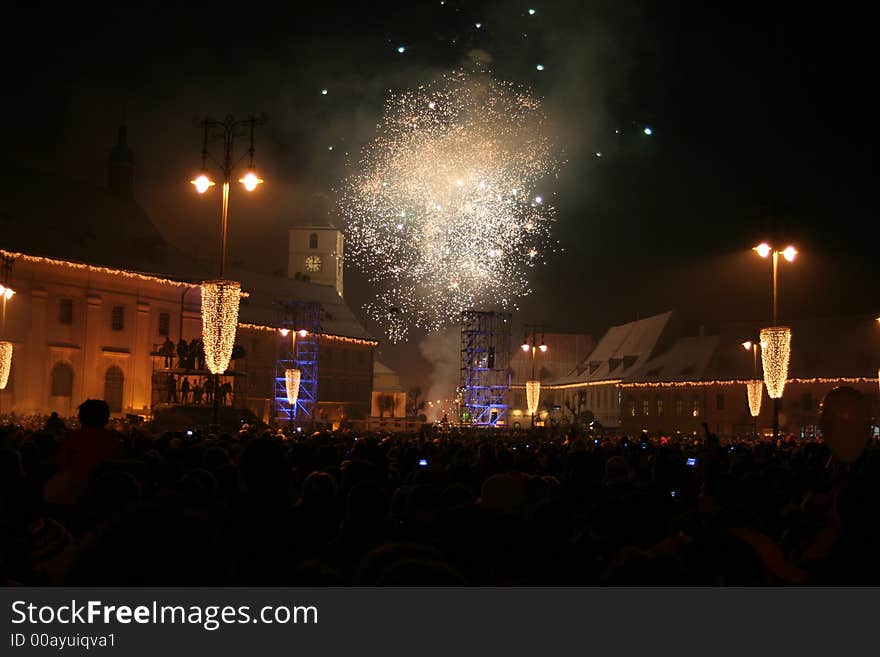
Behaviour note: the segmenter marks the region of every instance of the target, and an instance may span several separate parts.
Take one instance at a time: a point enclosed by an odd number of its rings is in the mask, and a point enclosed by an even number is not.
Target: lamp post
[[[773,400],[773,434],[774,440],[778,440],[779,434],[779,403],[787,376],[791,331],[785,327],[778,327],[778,276],[779,256],[782,255],[786,261],[793,262],[798,252],[791,244],[780,250],[764,242],[752,248],[762,258],[771,257],[772,291],[771,300],[772,329],[764,329],[773,339],[769,340],[762,337],[762,342],[773,342],[762,349],[762,361],[764,365],[764,375],[769,394]],[[778,379],[781,375],[782,380],[772,382],[767,380],[768,376]],[[775,367],[767,367],[770,363]]]
[[[531,352],[531,379],[525,382],[526,395],[528,408],[531,415],[531,426],[535,427],[535,415],[538,406],[540,394],[540,381],[536,378],[535,367],[535,361],[537,352],[545,353],[548,349],[547,345],[544,342],[544,333],[543,326],[539,325],[526,325],[525,328],[526,333],[521,348],[526,353]],[[537,337],[539,333],[541,334],[540,344],[538,344]]]
[[[744,350],[753,352],[753,378],[747,383],[747,394],[750,413],[753,418],[753,432],[755,439],[758,436],[757,423],[760,412],[763,390],[763,381],[758,378],[758,366],[757,362],[759,345],[763,348],[765,343],[750,340],[742,343]]]
[[[204,194],[215,184],[208,172],[208,159],[221,169],[222,178],[219,279],[202,282],[202,305],[203,339],[207,366],[214,378],[213,423],[218,424],[220,399],[219,391],[220,375],[226,371],[230,361],[236,333],[240,295],[240,283],[225,279],[230,183],[233,178],[233,170],[247,157],[249,161],[247,169],[239,180],[247,191],[254,191],[263,181],[256,173],[254,166],[254,131],[256,126],[262,124],[262,120],[252,116],[240,121],[229,115],[222,121],[207,119],[203,121],[202,167],[198,175],[191,182],[199,194]],[[216,159],[208,152],[208,138],[212,130],[221,133],[223,140],[223,156],[221,160]],[[235,138],[240,128],[249,130],[250,144],[246,152],[235,160],[234,155]]]

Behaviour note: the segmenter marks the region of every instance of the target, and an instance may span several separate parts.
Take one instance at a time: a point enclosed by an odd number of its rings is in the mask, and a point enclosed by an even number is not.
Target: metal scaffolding
[[[321,305],[317,302],[285,301],[276,303],[279,310],[279,325],[289,330],[288,340],[276,363],[274,388],[275,408],[274,418],[279,422],[295,421],[301,423],[312,421],[318,396],[318,335],[320,331]],[[292,368],[300,369],[301,375],[298,398],[293,409],[289,403],[286,391],[286,380],[285,371]]]
[[[507,396],[510,386],[510,351],[511,317],[510,313],[468,310],[461,313],[461,387],[463,394],[461,422],[478,426],[502,426],[507,424]]]

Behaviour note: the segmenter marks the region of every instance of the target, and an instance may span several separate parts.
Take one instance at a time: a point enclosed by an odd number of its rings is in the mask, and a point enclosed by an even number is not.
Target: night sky
[[[524,84],[544,99],[567,162],[556,185],[557,237],[567,249],[533,277],[534,294],[523,301],[516,321],[544,322],[548,330],[601,333],[610,325],[674,308],[695,323],[762,318],[769,314],[769,264],[748,251],[761,237],[794,242],[800,259],[781,268],[780,317],[799,318],[880,312],[873,290],[878,216],[875,17],[837,9],[814,10],[807,4],[780,6],[660,2],[436,2],[364,3],[357,9],[330,2],[240,5],[234,10],[164,7],[99,11],[72,5],[55,11],[23,8],[7,28],[19,36],[5,41],[4,157],[18,165],[105,187],[107,158],[124,111],[135,162],[135,196],[167,239],[201,259],[214,257],[219,202],[196,196],[188,183],[199,164],[200,130],[193,117],[265,113],[267,122],[257,136],[257,163],[266,182],[257,196],[232,195],[229,259],[267,270],[286,268],[286,227],[333,207],[333,191],[350,171],[360,147],[372,137],[387,91],[405,89],[472,61],[474,51],[488,54],[496,77]],[[413,383],[426,372],[414,344],[382,347],[383,358]],[[345,295],[355,310],[369,296],[366,283],[349,267]]]

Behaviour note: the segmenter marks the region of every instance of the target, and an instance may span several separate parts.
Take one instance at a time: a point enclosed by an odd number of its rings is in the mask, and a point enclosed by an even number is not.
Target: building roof
[[[643,362],[641,366],[633,370],[624,380],[629,382],[680,381],[702,379],[710,374],[710,368],[716,355],[720,339],[718,335],[708,336],[686,337],[676,341],[671,348]]]
[[[673,316],[672,310],[664,313],[613,327],[608,330],[591,353],[572,373],[555,381],[547,382],[551,385],[586,383],[621,379],[638,370],[645,361],[650,358],[670,324]]]
[[[873,317],[856,316],[852,317],[817,318],[787,322],[792,331],[791,354],[788,378],[798,380],[848,378],[876,378],[880,361],[880,335]],[[743,349],[742,343],[747,340],[757,341],[762,324],[739,322],[723,324],[716,335],[688,337],[677,340],[670,349],[655,356],[624,378],[624,383],[743,381],[755,377],[754,355]],[[757,370],[758,377],[763,376],[759,350]]]
[[[242,282],[242,289],[249,293],[249,299],[243,300],[240,310],[240,321],[250,323],[271,326],[281,326],[282,314],[278,301],[312,301],[320,303],[323,312],[320,322],[320,332],[339,336],[369,340],[376,340],[361,324],[343,298],[339,296],[335,287],[300,281],[282,276],[276,276],[232,268],[228,273],[229,277]]]

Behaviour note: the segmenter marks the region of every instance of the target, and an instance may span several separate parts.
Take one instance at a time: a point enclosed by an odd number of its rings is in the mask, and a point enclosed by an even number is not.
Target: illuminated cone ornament
[[[760,413],[763,389],[763,381],[759,380],[754,380],[747,382],[747,388],[749,408],[752,417],[758,417]]]
[[[286,393],[288,401],[291,406],[295,405],[298,398],[301,376],[301,371],[297,369],[285,369],[285,381]]]
[[[538,408],[540,393],[540,381],[536,380],[530,380],[525,382],[527,404],[529,415],[535,415]]]
[[[768,327],[760,330],[760,337],[762,348],[761,353],[765,384],[770,398],[775,399],[781,398],[787,380],[791,346],[791,329],[787,327]]]
[[[224,280],[204,281],[201,286],[202,304],[203,339],[206,364],[212,374],[221,374],[225,372],[231,359],[237,328],[241,287],[238,282]]]
[[[13,351],[13,343],[6,341],[2,341],[0,344],[0,390],[6,389],[10,373]]]

